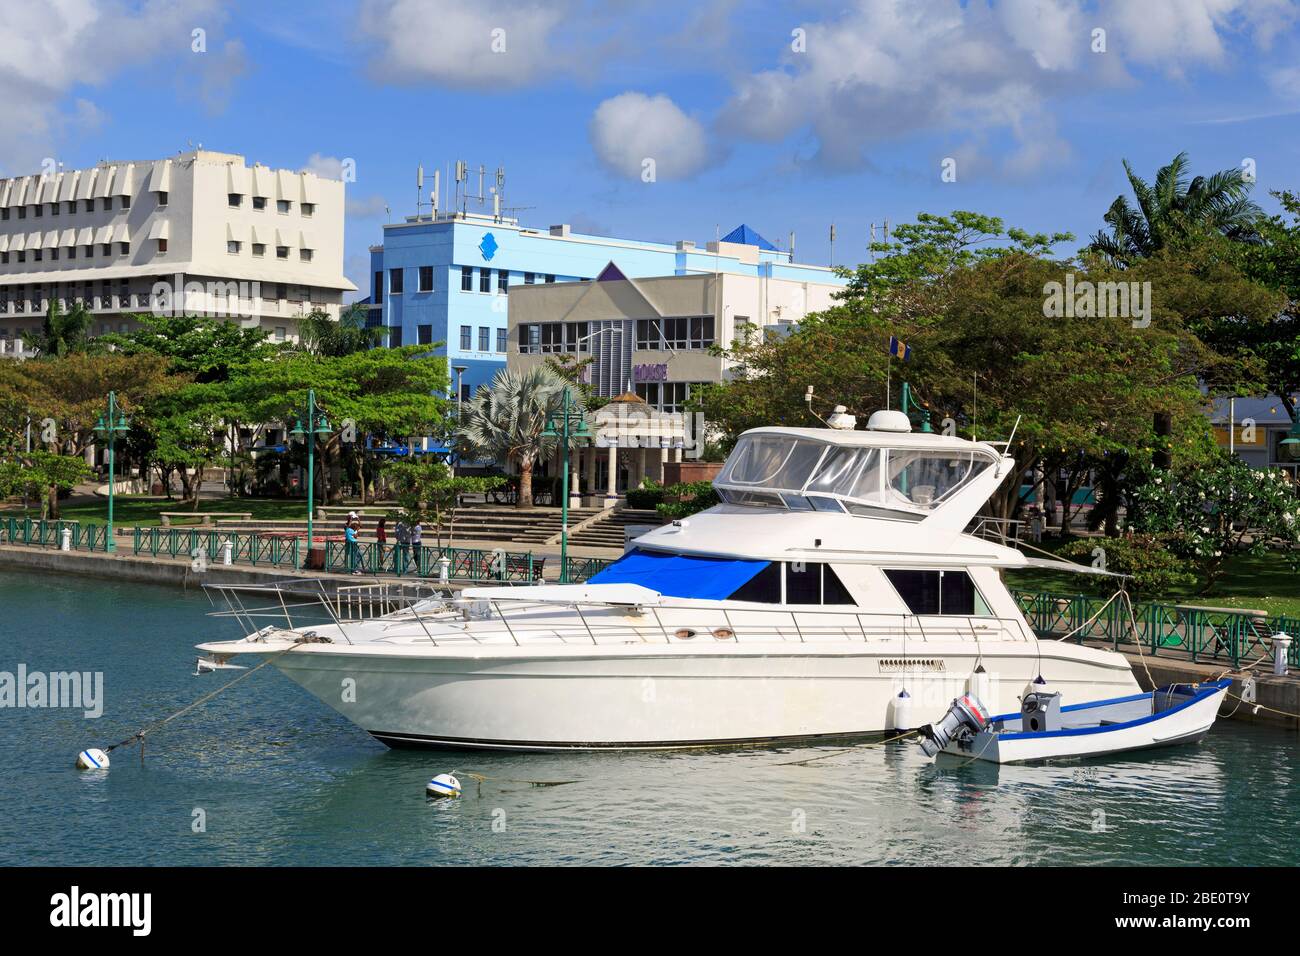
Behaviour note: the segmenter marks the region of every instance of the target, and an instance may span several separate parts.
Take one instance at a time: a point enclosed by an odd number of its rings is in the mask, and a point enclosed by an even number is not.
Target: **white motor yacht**
[[[715,481],[722,504],[639,536],[628,553],[583,584],[471,587],[454,599],[428,599],[375,618],[254,630],[241,640],[198,645],[217,664],[240,655],[258,655],[387,745],[535,750],[673,748],[848,737],[910,729],[942,717],[955,696],[971,690],[995,712],[1015,711],[1027,688],[1059,690],[1066,705],[1139,693],[1129,662],[1115,652],[1036,638],[1001,578],[1002,569],[1044,566],[1089,572],[1070,563],[1029,558],[1020,550],[964,532],[984,503],[1017,469],[1000,444],[912,431],[902,412],[876,412],[865,430],[765,427],[744,433]]]

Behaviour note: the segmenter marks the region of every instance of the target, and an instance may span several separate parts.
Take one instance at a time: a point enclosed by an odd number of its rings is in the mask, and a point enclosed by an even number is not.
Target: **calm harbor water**
[[[0,865],[239,864],[880,864],[1298,864],[1300,857],[1300,736],[1222,720],[1203,744],[1119,761],[1014,768],[932,765],[913,745],[859,746],[804,766],[788,763],[843,749],[835,746],[683,753],[522,755],[389,751],[269,667],[150,738],[143,767],[136,748],[116,750],[110,773],[80,773],[72,767],[78,750],[113,743],[231,678],[234,673],[193,677],[194,642],[236,634],[233,623],[206,617],[209,601],[199,592],[90,579],[0,572],[0,671],[102,671],[105,715],[87,720],[80,710],[0,709]],[[467,797],[458,801],[426,801],[423,785],[433,774],[461,770]],[[490,778],[476,787],[465,770]]]

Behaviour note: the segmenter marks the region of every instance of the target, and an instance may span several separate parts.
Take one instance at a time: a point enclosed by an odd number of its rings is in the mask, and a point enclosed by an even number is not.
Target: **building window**
[[[241,250],[242,244],[240,241],[234,240],[228,240],[227,245],[227,250],[229,254],[239,254]]]
[[[277,200],[277,212],[281,214],[288,214],[291,209],[291,201],[285,200]]]
[[[417,343],[421,345],[430,345],[433,341],[433,324],[419,324],[417,327]]]
[[[479,291],[482,293],[487,293],[491,291],[491,276],[492,270],[488,269],[479,269]]]
[[[0,208],[0,220],[9,220],[10,216],[9,208],[5,207],[6,208]]]
[[[404,273],[401,268],[393,268],[389,270],[389,290],[390,294],[402,294],[404,290],[404,286],[403,279]]]
[[[76,200],[66,202],[66,213],[70,215],[75,214],[76,208]]]
[[[383,288],[383,271],[375,271],[373,275],[372,294],[375,304],[382,304],[384,291]]]
[[[58,216],[60,213],[60,208],[59,203],[55,202],[50,204],[50,211],[52,216]]]
[[[39,218],[43,217],[43,205],[39,204],[33,205],[34,218]]]
[[[420,266],[418,272],[418,292],[429,292],[433,291],[433,266]]]
[[[507,351],[508,333],[507,329],[501,328],[496,330],[496,352],[503,353]]]
[[[112,197],[104,197],[101,201],[101,209],[104,211],[111,211],[112,207]]]
[[[42,250],[37,249],[32,251],[32,255],[33,261],[42,261]]]
[[[83,247],[83,254],[85,258],[93,258],[94,252],[94,245],[87,245]]]
[[[636,349],[641,350],[700,350],[710,347],[714,342],[714,318],[710,316],[674,317],[657,320],[636,320]]]
[[[472,331],[470,326],[464,325],[460,327],[460,349],[463,351],[468,351],[472,348],[471,337]]]
[[[503,294],[508,292],[508,280],[509,272],[506,270],[498,270],[497,275],[497,292]]]
[[[252,207],[256,210],[265,210],[267,201],[265,196],[254,196],[252,200]]]
[[[315,204],[305,202],[300,205],[301,215],[306,218],[311,218],[314,214]]]
[[[111,243],[106,243],[101,245],[101,254],[107,257],[111,257],[113,253],[113,248]],[[165,251],[165,247],[164,249],[161,251]]]
[[[157,205],[161,207],[168,205],[169,197],[169,193],[165,191],[159,191],[157,194]],[[89,199],[87,202],[90,203]]]
[[[520,324],[519,329],[519,352],[526,354],[534,354],[540,351],[540,324]]]
[[[401,347],[403,343],[403,330],[401,326],[392,326],[389,330],[389,334],[388,339],[390,347],[397,348]]]
[[[242,205],[242,195],[237,193],[230,193],[228,196],[228,207],[237,208]]]
[[[130,196],[124,195],[121,198],[120,207],[125,210],[130,208],[131,204]]]
[[[277,258],[285,260],[289,258],[289,246],[276,246],[276,252]]]
[[[300,249],[300,261],[307,262],[311,262],[313,257],[313,250],[304,248],[305,249]]]
[[[473,268],[468,266],[463,266],[461,270],[461,291],[472,291],[473,287]]]
[[[287,300],[288,296],[288,287],[286,283],[276,283],[276,294],[277,300]]]
[[[478,350],[482,352],[489,352],[490,342],[490,334],[491,330],[487,327],[480,327],[478,338]]]
[[[524,283],[530,285],[535,283],[535,274],[531,272],[524,272]]]
[[[265,243],[253,243],[251,249],[253,257],[264,257],[266,248]]]
[[[555,275],[547,274],[545,277],[545,282],[549,284],[550,283],[555,283],[556,279]]]

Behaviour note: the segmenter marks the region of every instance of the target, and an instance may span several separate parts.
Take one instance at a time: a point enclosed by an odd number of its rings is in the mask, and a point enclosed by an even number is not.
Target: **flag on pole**
[[[888,351],[891,356],[899,357],[905,362],[910,360],[911,350],[907,344],[894,336],[890,336]]]

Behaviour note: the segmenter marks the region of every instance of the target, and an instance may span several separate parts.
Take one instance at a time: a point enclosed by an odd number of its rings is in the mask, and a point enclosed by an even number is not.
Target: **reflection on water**
[[[0,670],[103,670],[106,714],[96,722],[64,710],[0,710],[0,746],[6,780],[0,791],[0,864],[266,864],[651,863],[857,864],[890,863],[1295,864],[1300,861],[1300,739],[1294,734],[1221,721],[1203,744],[1115,760],[1022,767],[926,760],[914,745],[900,744],[618,754],[535,754],[388,751],[270,668],[149,738],[143,766],[136,748],[115,750],[109,774],[78,773],[71,765],[78,750],[117,741],[236,675],[191,676],[197,640],[231,634],[230,624],[206,619],[207,600],[191,591],[80,579],[0,574]],[[435,772],[461,771],[466,796],[458,801],[428,801],[423,786]],[[196,810],[207,828],[195,833]]]

